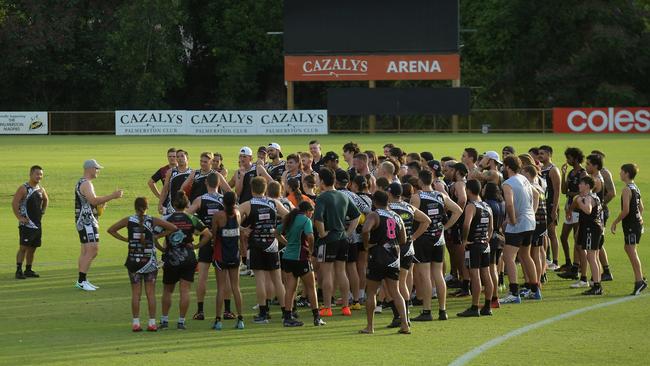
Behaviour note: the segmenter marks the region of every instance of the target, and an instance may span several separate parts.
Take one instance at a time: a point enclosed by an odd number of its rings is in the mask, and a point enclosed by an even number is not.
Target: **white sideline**
[[[459,357],[450,364],[452,366],[460,366],[465,365],[470,361],[484,352],[514,337],[521,335],[530,331],[544,326],[585,312],[613,305],[622,303],[647,296],[648,295],[642,295],[640,296],[627,296],[615,300],[597,304],[575,310],[552,317],[514,330],[491,340],[473,349]]]

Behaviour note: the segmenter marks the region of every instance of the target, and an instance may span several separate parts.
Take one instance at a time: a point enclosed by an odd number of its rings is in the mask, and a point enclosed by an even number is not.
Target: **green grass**
[[[144,195],[155,202],[146,185],[147,178],[165,162],[165,150],[171,146],[189,150],[191,167],[198,166],[198,157],[201,151],[221,151],[231,172],[235,170],[237,150],[243,145],[255,147],[275,141],[281,144],[285,153],[306,149],[309,137],[140,137],[70,136],[14,137],[2,136],[0,140],[5,156],[0,182],[0,298],[0,364],[84,364],[111,365],[136,362],[162,364],[227,362],[231,364],[287,364],[298,361],[307,364],[445,364],[489,340],[531,323],[573,310],[628,295],[632,288],[633,275],[623,249],[621,236],[607,235],[606,241],[615,282],[604,283],[606,295],[601,298],[586,298],[568,288],[569,283],[549,274],[550,282],[544,289],[544,301],[500,308],[492,318],[458,319],[452,315],[469,305],[469,299],[449,299],[450,321],[414,324],[412,336],[399,336],[382,327],[391,320],[388,314],[378,315],[375,336],[360,336],[355,333],[365,325],[365,314],[357,311],[351,319],[335,317],[323,328],[283,329],[277,307],[271,324],[263,326],[253,325],[254,284],[249,278],[243,281],[247,329],[242,332],[229,328],[235,324],[228,320],[221,334],[209,330],[212,321],[188,321],[188,332],[169,331],[152,334],[131,334],[130,329],[130,290],[124,266],[125,246],[105,234],[105,229],[118,219],[131,213],[133,198]],[[643,355],[650,345],[647,335],[649,296],[599,309],[543,327],[513,339],[488,351],[471,363],[492,365],[498,362],[538,364],[592,364],[597,363],[646,364]],[[529,134],[485,135],[420,134],[414,135],[377,135],[336,135],[321,137],[323,149],[339,151],[344,142],[355,140],[365,149],[380,151],[383,143],[392,142],[410,151],[432,151],[436,157],[446,155],[459,156],[465,146],[475,146],[479,151],[498,150],[506,143],[523,152],[533,145],[550,144],[556,149],[556,162],[562,162],[562,151],[568,146],[577,146],[586,151],[596,148],[607,153],[606,165],[617,175],[619,165],[634,160],[642,167],[637,180],[642,192],[650,192],[650,163],[639,160],[650,155],[649,139],[642,135],[588,135],[584,136]],[[90,278],[103,288],[92,294],[73,289],[79,245],[73,217],[73,188],[82,171],[81,164],[87,158],[96,158],[105,168],[95,182],[96,192],[101,195],[122,187],[126,193],[122,200],[111,202],[101,220],[102,236],[100,253],[90,272]],[[50,195],[51,205],[44,219],[44,246],[37,251],[35,268],[43,277],[19,282],[13,279],[17,237],[16,222],[10,210],[11,198],[17,187],[27,179],[28,168],[33,164],[43,165],[45,173],[43,183]],[[214,316],[215,279],[211,274],[206,302],[208,319]],[[647,265],[650,252],[646,240],[639,248],[642,261]],[[178,299],[175,295],[170,319],[176,319]],[[613,217],[619,212],[619,197],[611,207]],[[195,311],[193,299],[188,317]],[[144,304],[141,318],[146,319]]]

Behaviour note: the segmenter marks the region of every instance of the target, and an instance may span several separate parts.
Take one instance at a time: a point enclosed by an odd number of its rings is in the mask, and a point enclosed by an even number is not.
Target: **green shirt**
[[[360,211],[344,193],[334,190],[321,193],[316,199],[316,203],[314,215],[314,219],[324,223],[325,231],[329,232],[328,236],[323,240],[326,242],[332,242],[342,240],[346,238],[345,227],[346,216],[351,220],[355,219],[360,216]]]
[[[285,236],[288,242],[283,255],[283,259],[292,260],[304,260],[308,259],[308,255],[309,245],[305,237],[309,234],[313,234],[313,228],[312,221],[303,214],[298,214],[291,225]],[[283,229],[283,224],[280,224],[277,229],[281,233]]]

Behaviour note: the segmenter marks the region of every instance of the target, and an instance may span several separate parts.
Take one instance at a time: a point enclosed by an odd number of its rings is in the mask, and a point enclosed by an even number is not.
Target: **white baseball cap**
[[[252,149],[249,147],[245,146],[241,148],[239,152],[240,155],[251,156],[253,155]]]
[[[495,151],[488,151],[486,152],[485,152],[484,156],[492,160],[495,160],[497,163],[498,164],[502,165],[503,163],[500,159],[500,158],[499,154]]]
[[[283,156],[281,149],[281,146],[277,143],[273,142],[268,145],[269,148],[273,148],[277,150],[278,150],[280,158],[284,157]]]
[[[85,169],[95,168],[98,169],[103,169],[103,167],[94,159],[90,159],[85,161],[84,160],[83,167]]]

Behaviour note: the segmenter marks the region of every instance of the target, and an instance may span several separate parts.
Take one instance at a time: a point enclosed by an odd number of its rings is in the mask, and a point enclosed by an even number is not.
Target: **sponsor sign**
[[[650,107],[636,107],[632,108],[618,107],[611,107],[607,108],[553,108],[553,130],[557,133],[646,133],[650,132]]]
[[[456,54],[437,55],[433,54],[415,54],[413,55],[370,55],[320,56],[285,56],[284,60],[285,76],[285,81],[325,81],[374,80],[454,80],[460,78],[460,56]]]
[[[185,111],[181,110],[135,110],[127,111],[123,110],[121,111],[115,111],[115,127],[116,135],[167,135],[186,134],[185,129]]]
[[[270,110],[268,111],[116,111],[115,117],[116,135],[122,135],[275,135],[311,135],[328,134],[327,110]]]
[[[0,112],[0,134],[48,134],[48,112]]]

